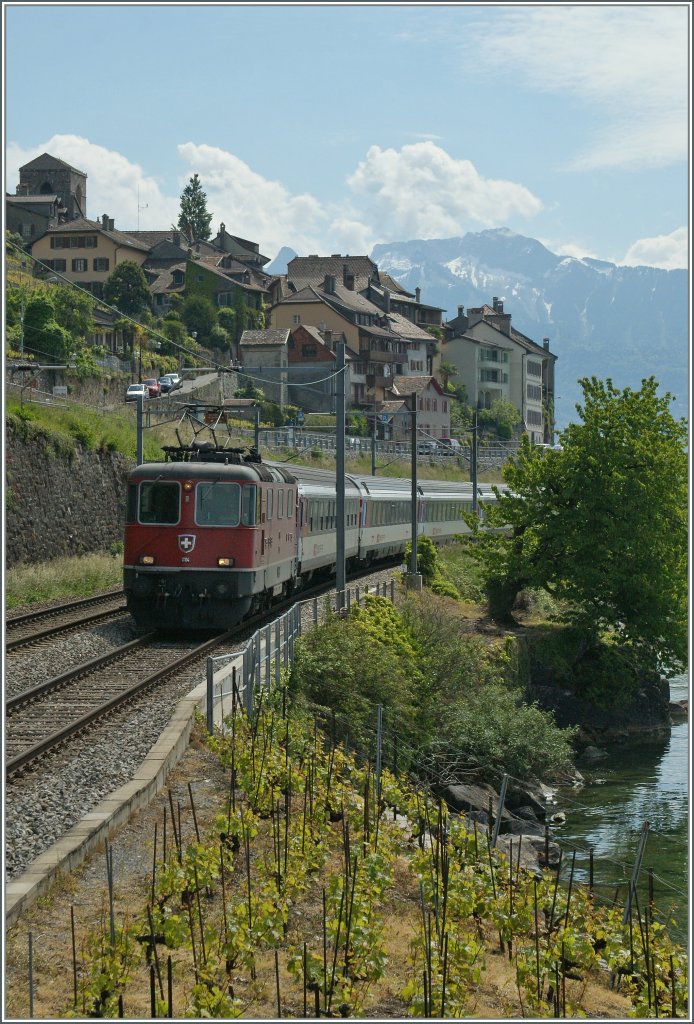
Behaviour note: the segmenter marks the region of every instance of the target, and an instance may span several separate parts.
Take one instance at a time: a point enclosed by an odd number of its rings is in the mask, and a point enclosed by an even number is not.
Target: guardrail
[[[356,586],[347,588],[342,594],[342,600],[338,603],[338,592],[295,604],[271,623],[257,630],[247,642],[242,652],[211,656],[207,658],[206,673],[207,688],[206,719],[209,734],[213,733],[216,721],[224,731],[226,717],[242,707],[250,717],[253,711],[256,695],[262,689],[269,689],[280,684],[282,668],[289,669],[294,663],[295,642],[302,635],[303,615],[306,608],[311,608],[311,625],[316,626],[326,621],[329,614],[336,614],[339,608],[349,612],[352,603],[360,604],[363,597],[370,593],[377,594],[394,600],[395,581],[391,580],[373,588]]]

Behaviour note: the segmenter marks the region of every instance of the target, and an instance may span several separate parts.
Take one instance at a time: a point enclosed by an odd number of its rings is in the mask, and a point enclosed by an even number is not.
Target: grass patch
[[[122,556],[116,544],[110,553],[94,553],[77,557],[67,557],[36,565],[20,564],[7,570],[5,581],[6,605],[7,609],[59,599],[88,597],[99,591],[119,585],[122,581]]]
[[[8,396],[6,403],[6,421],[15,431],[19,437],[28,442],[41,438],[56,455],[70,458],[74,457],[78,445],[87,450],[119,453],[125,457],[135,459],[137,450],[136,421],[133,410],[129,409],[118,412],[106,412],[82,406],[69,407],[33,404],[21,404],[15,396]],[[175,436],[174,432],[157,427],[145,430],[143,437],[145,461],[158,461],[162,458],[161,445],[170,442]]]

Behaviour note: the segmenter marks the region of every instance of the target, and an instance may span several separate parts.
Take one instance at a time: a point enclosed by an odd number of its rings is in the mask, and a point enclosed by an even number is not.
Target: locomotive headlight
[[[219,567],[232,567],[235,563],[234,558],[228,557],[218,557],[217,563]]]
[[[141,555],[139,558],[139,564],[144,565],[155,565],[155,560],[154,556],[148,555]]]
[[[194,485],[192,481],[185,480],[183,484],[183,489],[185,492],[189,492],[193,490]]]

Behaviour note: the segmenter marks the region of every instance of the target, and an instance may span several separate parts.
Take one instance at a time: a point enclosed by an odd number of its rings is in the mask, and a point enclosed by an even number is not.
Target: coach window
[[[245,526],[252,526],[256,525],[256,489],[255,485],[245,485],[242,489],[242,524]]]
[[[277,518],[281,520],[284,516],[284,490],[280,489],[278,492],[277,513]]]
[[[217,481],[208,483],[198,483],[196,490],[195,520],[198,525],[221,526],[238,526],[240,521],[241,489],[240,484]]]
[[[178,523],[180,514],[180,485],[176,482],[145,482],[140,483],[139,506],[139,522],[147,524],[173,524]]]
[[[293,498],[293,491],[289,490],[287,493],[287,518],[293,518],[294,513]]]
[[[266,517],[268,521],[271,521],[273,517],[273,493],[272,489],[268,489],[267,493],[266,506]]]

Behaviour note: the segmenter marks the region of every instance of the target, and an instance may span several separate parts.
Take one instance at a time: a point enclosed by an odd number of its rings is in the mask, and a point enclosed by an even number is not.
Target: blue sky
[[[200,175],[215,229],[222,220],[230,232],[256,241],[271,259],[284,244],[300,253],[368,253],[376,242],[449,237],[500,226],[539,239],[554,252],[669,268],[688,265],[690,4],[512,5],[425,4],[139,5],[3,3],[5,42],[5,175],[7,192],[15,193],[19,166],[46,150],[87,173],[87,213],[94,220],[106,212],[121,230],[165,229],[177,220],[181,190],[194,172]]]

